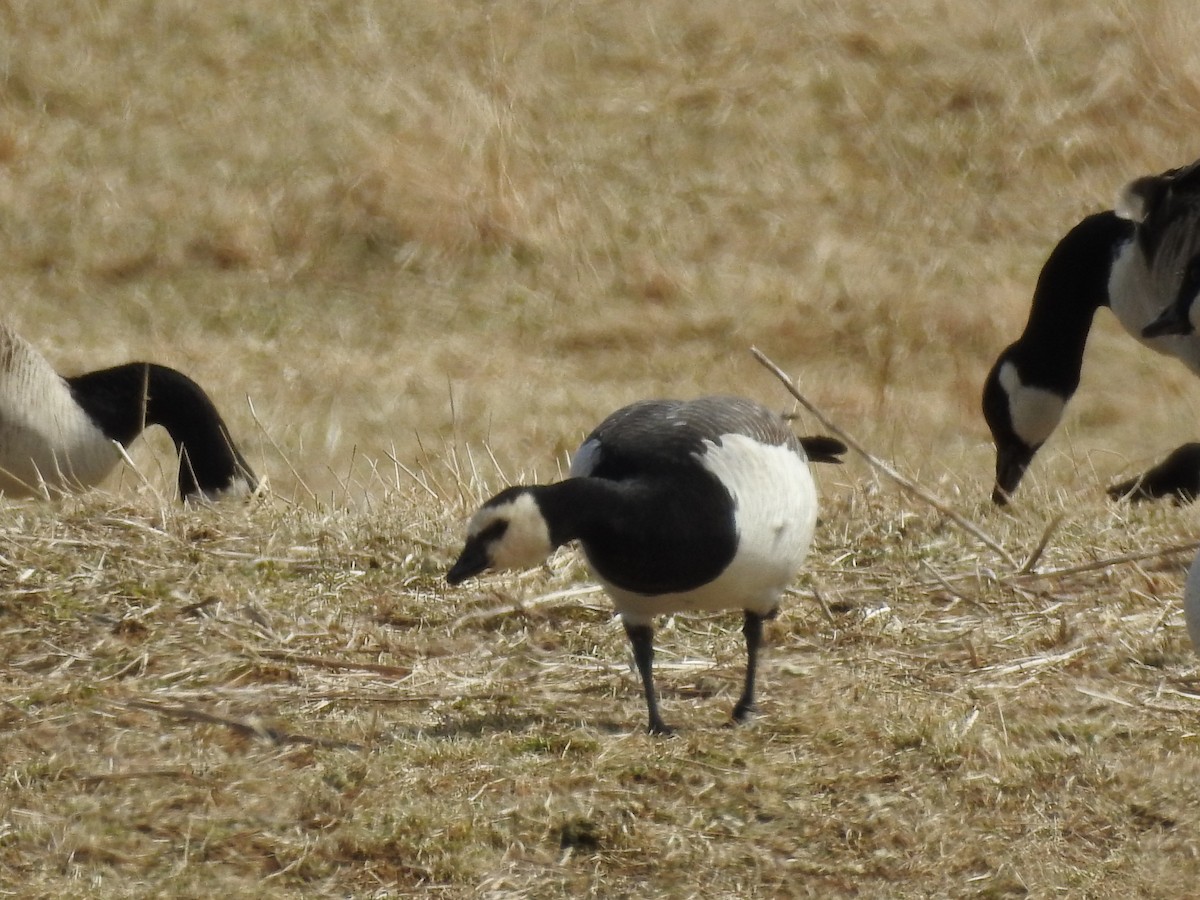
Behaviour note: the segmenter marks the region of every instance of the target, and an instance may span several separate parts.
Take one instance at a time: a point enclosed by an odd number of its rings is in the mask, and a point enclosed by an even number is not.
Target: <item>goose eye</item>
[[[508,519],[497,519],[488,525],[475,535],[476,539],[490,544],[500,539],[505,533],[510,525]]]

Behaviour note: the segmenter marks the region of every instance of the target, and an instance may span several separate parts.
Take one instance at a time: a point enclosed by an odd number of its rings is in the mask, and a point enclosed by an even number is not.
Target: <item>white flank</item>
[[[1016,367],[1011,361],[1006,361],[1000,368],[998,379],[1008,398],[1010,415],[1014,432],[1028,447],[1036,447],[1045,441],[1058,425],[1065,409],[1065,400],[1055,392],[1023,384]]]
[[[29,496],[39,492],[43,484],[51,490],[67,491],[96,484],[113,469],[120,457],[119,451],[75,402],[66,383],[38,351],[0,323],[0,492],[10,496]]]
[[[1191,643],[1195,652],[1200,653],[1200,554],[1198,554],[1190,567],[1185,584],[1183,605],[1186,625]]]
[[[1136,241],[1131,240],[1122,247],[1112,265],[1108,286],[1111,309],[1125,330],[1138,341],[1161,353],[1176,357],[1196,374],[1200,376],[1200,331],[1189,335],[1165,335],[1148,339],[1143,338],[1142,329],[1159,315],[1176,298],[1182,275],[1181,267],[1161,258],[1154,268],[1149,267]]]
[[[681,611],[743,609],[766,615],[777,607],[781,593],[797,574],[807,555],[815,528],[818,504],[815,485],[806,462],[794,451],[782,446],[766,446],[749,437],[735,434],[722,436],[720,445],[706,442],[707,451],[700,459],[701,464],[720,479],[733,496],[738,540],[737,554],[724,571],[713,581],[693,591],[647,597],[622,590],[602,581],[613,599],[616,611],[630,624],[648,624],[655,616]]]

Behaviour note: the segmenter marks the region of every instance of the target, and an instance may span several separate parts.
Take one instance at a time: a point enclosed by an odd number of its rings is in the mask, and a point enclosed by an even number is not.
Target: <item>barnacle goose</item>
[[[1107,305],[1130,334],[1158,352],[1175,357],[1200,376],[1200,337],[1178,321],[1179,309],[1186,310],[1200,288],[1200,163],[1131,181],[1122,191],[1115,209],[1090,215],[1074,226],[1052,251],[1039,276],[1024,333],[1000,354],[986,379],[981,404],[997,450],[993,501],[1004,505],[1016,489],[1033,456],[1058,425],[1068,401],[1078,387],[1085,345],[1095,311]],[[1110,487],[1109,496],[1140,499],[1169,496],[1192,500],[1200,487],[1200,450],[1189,444],[1141,476]]]
[[[236,446],[211,400],[196,383],[176,370],[151,363],[135,362],[64,378],[57,373],[46,359],[6,323],[0,321],[0,493],[16,497],[75,491],[95,486],[115,467],[121,456],[115,444],[127,445],[149,425],[162,425],[170,434],[179,456],[178,486],[182,500],[249,493],[257,487],[257,478]]]
[[[611,597],[628,635],[645,693],[651,734],[671,733],[661,718],[653,682],[653,621],[656,616],[684,611],[743,609],[747,664],[743,693],[733,709],[733,721],[742,722],[754,711],[755,681],[763,621],[777,614],[781,594],[800,568],[810,547],[817,516],[817,496],[808,461],[836,462],[846,446],[831,438],[797,438],[779,416],[752,401],[731,397],[708,397],[690,401],[650,400],[631,404],[611,414],[586,438],[573,458],[568,478],[555,484],[510,487],[486,502],[471,519],[464,548],[445,578],[452,586],[486,570],[533,567],[559,546],[578,539],[591,569]]]
[[[1200,554],[1197,554],[1190,567],[1185,581],[1183,602],[1185,621],[1190,641],[1194,650],[1200,654]]]

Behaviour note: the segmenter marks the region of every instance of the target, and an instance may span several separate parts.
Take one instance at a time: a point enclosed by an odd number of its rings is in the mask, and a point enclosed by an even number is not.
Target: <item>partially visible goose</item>
[[[1200,376],[1200,335],[1171,333],[1170,321],[1146,328],[1165,309],[1194,298],[1200,286],[1200,166],[1199,160],[1186,167],[1132,181],[1122,191],[1115,209],[1088,216],[1067,233],[1051,253],[1039,276],[1024,333],[1001,353],[987,376],[981,405],[997,449],[994,501],[1002,505],[1012,496],[1034,455],[1058,425],[1066,405],[1078,387],[1085,345],[1095,312],[1107,305],[1130,334],[1158,352],[1175,357]],[[1108,492],[1115,498],[1129,496],[1138,499],[1166,496],[1194,499],[1200,475],[1200,455],[1184,446],[1165,462],[1137,478],[1114,485]]]
[[[817,515],[817,496],[808,460],[835,462],[846,447],[832,438],[796,438],[781,417],[752,401],[730,397],[709,397],[691,401],[652,400],[635,403],[611,414],[588,436],[574,456],[568,479],[554,484],[510,487],[487,501],[469,522],[465,547],[446,577],[452,586],[486,570],[534,567],[557,547],[578,539],[593,573],[609,593],[624,624],[644,688],[651,733],[666,734],[672,730],[661,719],[653,682],[653,621],[656,616],[684,611],[743,609],[747,662],[744,689],[732,712],[734,722],[748,718],[755,708],[755,680],[763,621],[777,614],[782,592],[801,568],[811,543]]]
[[[257,487],[257,479],[235,444],[211,400],[195,382],[174,369],[141,361],[65,378],[57,374],[46,359],[6,324],[0,320],[0,494],[17,497],[80,490],[95,486],[115,467],[121,456],[113,442],[126,446],[149,425],[162,425],[171,436],[180,458],[178,482],[181,499],[214,498],[227,494],[247,494]]]
[[[1200,654],[1200,553],[1193,560],[1188,572],[1185,583],[1183,600],[1185,621],[1190,641],[1194,650]]]

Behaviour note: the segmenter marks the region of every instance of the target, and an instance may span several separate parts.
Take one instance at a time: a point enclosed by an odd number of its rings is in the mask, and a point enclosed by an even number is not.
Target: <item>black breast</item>
[[[610,415],[586,439],[572,468],[573,474],[618,483],[620,499],[612,509],[588,517],[591,523],[580,540],[591,565],[606,581],[631,592],[652,595],[693,590],[716,578],[732,562],[738,548],[733,499],[721,481],[699,462],[708,447],[730,434],[743,434],[767,445],[787,445],[802,453],[797,440],[781,418],[756,403],[738,398],[714,397],[691,401],[653,400],[632,404]]]
[[[730,564],[737,550],[733,499],[717,478],[697,464],[669,477],[635,476],[622,480],[623,503],[605,515],[595,517],[580,542],[591,565],[603,579],[627,591],[649,595],[691,591],[716,578]]]

